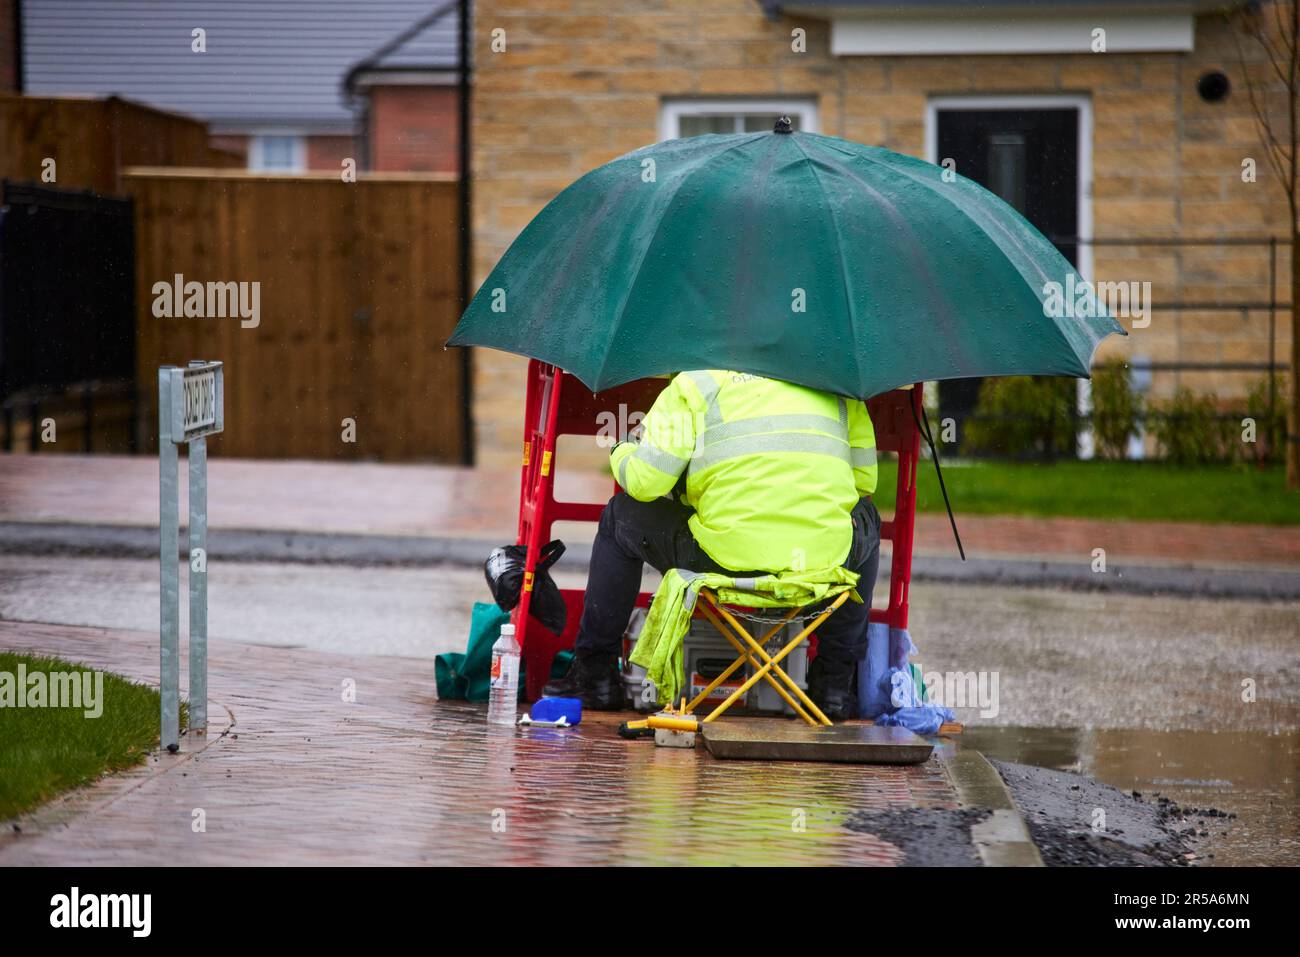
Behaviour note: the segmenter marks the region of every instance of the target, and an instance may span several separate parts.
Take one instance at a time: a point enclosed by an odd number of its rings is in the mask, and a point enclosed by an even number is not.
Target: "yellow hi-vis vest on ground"
[[[689,521],[691,532],[704,551],[723,567],[738,571],[812,570],[839,565],[846,560],[852,541],[851,511],[860,497],[876,491],[877,469],[874,431],[864,403],[786,382],[738,372],[709,370],[678,373],[656,400],[644,419],[640,443],[622,442],[611,453],[611,468],[621,487],[637,500],[648,501],[671,493],[683,472],[686,476],[686,503],[696,511]]]

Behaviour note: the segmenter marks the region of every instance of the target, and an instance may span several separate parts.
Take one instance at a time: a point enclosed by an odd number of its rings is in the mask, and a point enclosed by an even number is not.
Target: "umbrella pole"
[[[922,400],[921,405],[920,419],[917,421],[917,414],[915,405],[911,405],[914,419],[918,430],[926,440],[934,463],[939,484],[947,513],[961,559],[964,563],[966,558],[963,545],[959,534],[942,474],[939,456],[933,440],[927,414]]]

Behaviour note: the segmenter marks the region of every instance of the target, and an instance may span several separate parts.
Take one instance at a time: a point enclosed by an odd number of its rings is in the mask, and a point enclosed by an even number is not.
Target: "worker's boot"
[[[551,680],[543,689],[543,695],[555,697],[575,697],[580,699],[584,708],[590,710],[612,711],[623,710],[626,705],[626,695],[621,673],[618,666],[618,655],[597,655],[575,656],[565,677]]]
[[[856,665],[831,659],[819,654],[810,664],[808,670],[808,695],[829,719],[836,722],[852,718],[856,713],[856,699],[854,694],[853,679]]]

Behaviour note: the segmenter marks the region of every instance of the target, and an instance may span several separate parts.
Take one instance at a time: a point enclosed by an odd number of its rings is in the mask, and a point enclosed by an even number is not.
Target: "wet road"
[[[1211,835],[1215,863],[1300,863],[1297,775],[1300,753],[1300,604],[1150,597],[919,582],[912,595],[912,637],[920,649],[916,659],[936,690],[946,695],[968,727],[966,740],[993,757],[1077,770],[1122,788],[1161,793],[1183,804],[1238,812],[1228,836]],[[466,568],[360,568],[319,565],[232,564],[213,568],[209,579],[212,641],[307,647],[319,651],[422,657],[463,648],[472,602],[490,600],[480,571]],[[157,563],[135,560],[0,555],[0,618],[147,630],[157,628]]]
[[[1284,731],[1300,727],[1300,604],[1167,598],[919,582],[912,593],[911,634],[920,651],[913,659],[952,692],[975,691],[956,703],[959,718],[972,725],[1163,730]],[[358,568],[334,565],[249,564],[215,565],[210,574],[210,628],[214,639],[352,653],[423,657],[463,648],[472,604],[490,599],[481,571],[469,568]],[[0,618],[147,630],[157,628],[158,565],[146,560],[0,555]],[[561,574],[561,584],[580,584],[582,579]]]
[[[1145,802],[1154,803],[1163,795],[1186,809],[1216,809],[1238,815],[1235,820],[1204,819],[1206,835],[1203,851],[1214,865],[1300,865],[1300,789],[1297,785],[1297,769],[1300,765],[1300,733],[1110,730],[1092,730],[977,726],[967,728],[962,740],[992,758],[1077,772],[1129,792],[1137,790]]]

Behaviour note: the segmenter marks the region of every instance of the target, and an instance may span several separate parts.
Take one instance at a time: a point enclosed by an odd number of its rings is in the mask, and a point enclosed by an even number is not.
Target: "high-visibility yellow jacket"
[[[621,487],[637,500],[648,501],[670,494],[685,473],[685,502],[696,511],[689,520],[690,530],[705,552],[723,567],[739,571],[811,570],[839,565],[847,558],[852,539],[851,511],[860,497],[876,491],[877,471],[874,430],[863,402],[772,379],[727,370],[683,371],[661,393],[645,417],[640,442],[622,442],[611,452],[611,467]]]

